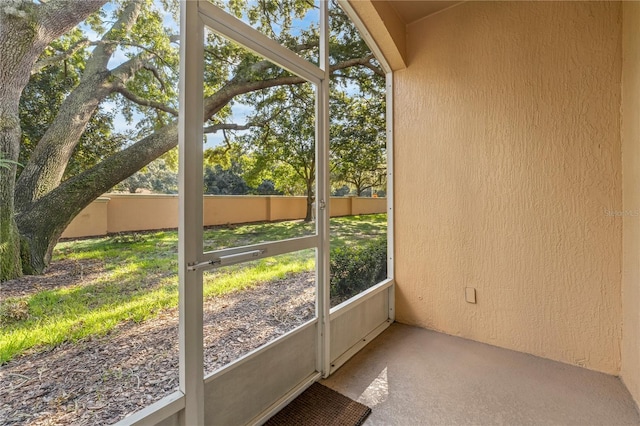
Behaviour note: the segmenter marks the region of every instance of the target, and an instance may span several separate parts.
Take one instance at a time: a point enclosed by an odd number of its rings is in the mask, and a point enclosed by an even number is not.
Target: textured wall
[[[178,219],[178,195],[147,194],[104,194],[110,199],[107,205],[108,217],[108,223],[107,224],[108,232],[122,232],[171,228],[177,227]]]
[[[94,201],[77,215],[67,227],[60,238],[70,238],[105,235],[108,231],[108,206],[109,198],[101,197]]]
[[[407,26],[407,69],[395,73],[395,152],[397,320],[613,374],[620,369],[621,309],[622,219],[614,214],[622,209],[620,132],[621,72],[621,4],[604,2],[468,2]],[[464,302],[464,287],[477,288],[477,305]]]
[[[627,1],[624,5],[623,58],[622,125],[623,179],[623,205],[627,215],[623,217],[623,268],[622,291],[623,313],[622,361],[621,377],[640,406],[640,19],[640,3]]]
[[[62,234],[62,238],[71,238],[104,235],[108,233],[162,229],[178,227],[178,196],[158,194],[106,194],[81,211]],[[246,223],[252,222],[303,219],[306,213],[306,196],[249,196],[205,195],[204,200],[203,222],[205,226]],[[350,197],[332,197],[329,204],[331,217],[381,213],[386,213],[386,198]]]

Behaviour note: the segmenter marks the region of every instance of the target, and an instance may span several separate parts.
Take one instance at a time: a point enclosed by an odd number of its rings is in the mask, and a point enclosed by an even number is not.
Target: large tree
[[[250,155],[254,160],[252,174],[274,180],[276,187],[292,195],[305,195],[307,199],[306,221],[311,220],[314,199],[316,158],[315,135],[315,100],[311,85],[277,87],[245,95],[245,101],[255,106],[257,113],[253,119],[262,124],[254,127],[250,134],[238,140],[243,148],[234,152]],[[386,172],[386,153],[384,80],[380,74],[368,75],[361,71],[350,75],[349,84],[341,84],[340,79],[334,79],[331,84],[330,121],[330,142],[331,180],[333,184],[346,183],[353,185],[358,196],[362,195],[365,190],[385,185]]]
[[[0,167],[0,280],[15,277],[22,273],[22,264],[20,254],[20,235],[15,214],[17,205],[15,200],[17,163],[20,151],[21,134],[19,122],[19,107],[21,94],[33,70],[39,66],[38,59],[49,44],[73,28],[103,5],[107,0],[89,0],[81,2],[66,0],[38,4],[28,1],[8,0],[0,3],[0,157],[9,162],[9,167]]]
[[[97,197],[174,147],[177,142],[176,84],[178,59],[175,28],[164,28],[162,14],[151,0],[115,0],[102,10],[107,0],[3,0],[0,4],[0,157],[5,161],[0,169],[0,281],[16,277],[23,273],[41,273],[49,262],[52,251],[60,235],[75,215]],[[279,86],[301,84],[303,80],[211,34],[207,41],[205,64],[205,109],[203,118],[207,132],[247,127],[253,123],[230,123],[230,104],[236,96]],[[17,165],[24,140],[20,125],[20,100],[31,76],[37,76],[53,67],[81,58],[78,79],[67,90],[38,140],[31,140],[19,174]],[[261,30],[310,60],[317,54],[317,30],[292,31],[292,17],[301,17],[313,5],[304,0],[267,0],[258,2],[232,1],[230,10],[249,19]],[[125,147],[107,155],[101,153],[83,167],[70,168],[79,145],[103,105],[115,102],[126,115],[141,114],[135,139],[129,140]],[[379,72],[373,56],[359,38],[350,36],[355,29],[348,26],[334,32],[331,71],[348,79],[356,68]],[[338,28],[347,23],[346,18],[333,8],[334,24]]]
[[[361,196],[365,190],[386,185],[386,147],[385,122],[386,106],[384,101],[384,94],[374,92],[374,96],[350,96],[345,93],[338,94],[332,100],[332,124],[330,129],[331,139],[330,155],[331,159],[331,175],[332,181],[346,183],[353,187],[357,196]]]
[[[307,198],[307,204],[305,221],[310,221],[312,217],[312,206],[315,199],[314,187],[316,170],[315,139],[315,117],[314,94],[310,84],[294,86],[285,86],[272,89],[267,93],[259,93],[252,97],[259,112],[264,110],[268,117],[261,120],[264,124],[258,127],[247,137],[242,138],[246,150],[257,158],[256,164],[269,171],[272,176],[276,176],[276,184],[282,188],[287,181],[299,182],[302,186],[303,193]],[[276,111],[272,111],[273,105],[277,105]]]
[[[256,177],[273,180],[277,189],[291,195],[304,195],[308,198],[305,220],[311,220],[314,199],[316,156],[314,125],[315,117],[315,103],[312,85],[298,85],[267,88],[240,96],[239,100],[254,107],[256,112],[252,118],[254,125],[251,134],[239,139],[241,149],[231,149],[232,154],[248,155],[254,160],[249,182]],[[384,185],[386,168],[385,103],[385,93],[384,74],[374,60],[351,67],[334,67],[330,82],[330,149],[332,182],[345,182],[355,185],[358,196],[371,187]],[[330,50],[332,63],[350,63],[355,58],[370,57],[370,52],[347,16],[334,6],[330,11]]]

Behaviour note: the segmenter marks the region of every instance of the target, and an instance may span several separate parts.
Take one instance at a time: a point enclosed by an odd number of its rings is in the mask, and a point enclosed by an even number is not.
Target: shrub
[[[333,301],[343,301],[367,289],[386,278],[387,274],[387,238],[383,236],[360,244],[332,250],[330,260],[330,296]]]

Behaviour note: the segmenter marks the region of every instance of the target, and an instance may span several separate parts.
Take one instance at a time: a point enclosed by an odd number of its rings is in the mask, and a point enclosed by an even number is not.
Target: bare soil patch
[[[20,278],[0,283],[0,301],[10,298],[17,297],[30,296],[40,291],[61,289],[76,286],[89,279],[93,279],[104,273],[102,262],[95,260],[66,260],[54,261],[46,271],[46,275],[27,275]]]
[[[28,424],[37,425],[67,425],[111,424],[175,391],[178,386],[178,309],[164,310],[156,319],[138,323],[123,323],[107,336],[66,343],[50,350],[23,355],[0,367],[0,423],[4,425]],[[208,374],[313,318],[315,290],[314,273],[308,272],[205,301],[205,370]],[[45,285],[55,288],[78,284],[83,277],[74,274],[100,274],[100,266],[89,263],[77,273],[62,261],[54,264],[46,276],[54,281]],[[1,288],[5,296],[23,296],[41,290],[44,283],[36,277],[26,277]]]

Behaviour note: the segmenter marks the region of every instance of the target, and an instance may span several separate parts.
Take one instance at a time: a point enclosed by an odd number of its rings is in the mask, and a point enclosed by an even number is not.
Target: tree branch
[[[39,31],[43,34],[46,34],[46,38],[42,40],[45,45],[54,40],[98,10],[109,0],[86,0],[82,1],[72,0],[59,0],[54,2],[42,2],[38,7],[38,17],[35,19],[48,31]]]
[[[204,119],[208,120],[219,111],[231,100],[238,95],[281,85],[292,85],[304,83],[306,80],[300,77],[294,76],[284,76],[266,80],[252,81],[239,80],[233,79],[213,95],[205,99],[204,112]],[[375,68],[370,62],[374,57],[372,53],[361,58],[355,58],[330,66],[330,73],[355,66],[368,64]],[[383,71],[379,70],[375,73],[384,77]],[[254,65],[262,64],[263,62]]]
[[[95,43],[88,40],[88,39],[84,39],[78,41],[72,45],[69,49],[58,54],[50,57],[44,58],[35,63],[31,71],[31,75],[36,74],[44,68],[58,62],[69,58],[75,53],[82,48],[90,45],[94,45]]]
[[[157,58],[161,62],[168,65],[166,60],[156,52],[152,49],[137,43],[120,40],[104,40],[95,44],[112,45],[134,47],[139,49],[148,54]],[[170,42],[173,42],[175,36],[170,36]]]
[[[166,86],[164,81],[160,75],[160,74],[157,68],[151,65],[144,65],[143,68],[151,72],[154,76],[160,85],[162,91],[166,91]]]
[[[361,58],[356,58],[345,61],[335,65],[331,67],[331,72],[335,71],[339,69],[343,69],[359,65],[366,67],[372,70],[376,74],[383,77],[385,76],[384,72],[378,67],[377,67],[371,63],[371,60],[375,59],[374,54],[370,54]]]
[[[209,126],[203,129],[204,133],[207,134],[214,133],[221,130],[223,131],[227,130],[240,131],[247,130],[253,127],[260,127],[264,126],[264,123],[255,123],[251,122],[243,125],[228,123],[222,123]]]
[[[142,56],[135,56],[110,71],[110,74],[115,77],[118,78],[124,82],[133,77],[136,72],[145,67],[148,66],[148,60],[150,59]]]
[[[178,116],[178,111],[164,104],[155,101],[142,98],[133,93],[126,88],[123,84],[119,83],[114,85],[114,90],[122,95],[127,99],[139,105],[154,108],[168,113],[174,116]]]
[[[92,201],[115,185],[133,174],[175,146],[178,138],[177,123],[173,122],[126,148],[110,156],[100,163],[73,177],[66,180],[45,195],[22,208],[16,217],[19,229],[29,235],[49,235],[50,230],[44,231],[38,229],[43,226],[54,226],[60,234],[77,214]],[[42,212],[51,212],[55,210],[57,214],[52,216],[52,221],[45,223],[38,219]],[[57,243],[57,238],[52,238],[52,244]]]
[[[385,76],[384,72],[378,67],[374,65],[370,62],[366,62],[368,63],[361,64],[365,67],[370,69],[376,74],[383,77]]]

